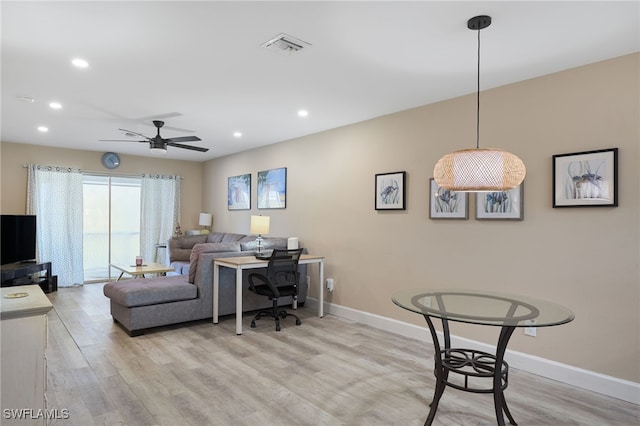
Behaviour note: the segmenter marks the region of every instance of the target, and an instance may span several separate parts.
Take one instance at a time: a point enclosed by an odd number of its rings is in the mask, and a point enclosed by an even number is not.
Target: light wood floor
[[[260,320],[256,329],[249,328],[250,317],[245,316],[243,336],[234,334],[235,318],[223,317],[219,325],[204,321],[163,328],[133,339],[113,323],[100,283],[82,287],[61,289],[49,296],[55,308],[49,315],[48,378],[48,408],[69,409],[70,419],[50,422],[56,425],[262,425],[422,425],[425,421],[434,386],[432,350],[426,341],[413,340],[329,315],[320,320],[311,308],[298,309],[303,325],[295,327],[291,317],[284,321],[281,332],[276,333],[270,320]],[[512,369],[506,396],[512,413],[520,425],[640,425],[640,407]],[[434,425],[495,425],[492,396],[466,393],[447,388],[440,403]]]

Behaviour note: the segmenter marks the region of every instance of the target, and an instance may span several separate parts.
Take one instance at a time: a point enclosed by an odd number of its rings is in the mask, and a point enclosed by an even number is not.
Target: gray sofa
[[[198,235],[172,238],[167,244],[169,264],[176,269],[175,275],[167,276],[124,280],[105,284],[103,294],[110,299],[111,316],[132,336],[142,334],[149,328],[190,321],[211,318],[213,314],[212,288],[213,284],[213,258],[244,256],[254,256],[256,247],[255,236],[217,232],[206,235]],[[235,314],[235,270],[222,267],[220,271],[219,304],[219,312],[221,316]],[[271,307],[271,301],[248,290],[248,275],[250,271],[244,270],[243,275],[243,312],[267,308]],[[287,248],[287,238],[267,237],[264,241],[264,249]],[[306,280],[301,279],[298,300],[298,307],[304,304],[308,290]],[[279,299],[279,305],[290,305],[293,300],[290,297]],[[300,265],[300,272],[302,277],[306,276],[306,265]],[[255,269],[250,272],[261,271]]]

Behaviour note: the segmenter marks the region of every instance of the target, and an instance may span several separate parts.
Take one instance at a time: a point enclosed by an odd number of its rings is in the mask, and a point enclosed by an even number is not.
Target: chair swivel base
[[[255,329],[256,325],[255,321],[264,317],[269,317],[274,318],[276,327],[276,331],[281,331],[280,322],[280,318],[285,318],[290,315],[296,319],[295,325],[297,326],[301,325],[301,320],[294,314],[289,313],[285,310],[281,310],[276,312],[270,310],[268,311],[262,311],[257,314],[253,319],[251,323],[250,327]]]

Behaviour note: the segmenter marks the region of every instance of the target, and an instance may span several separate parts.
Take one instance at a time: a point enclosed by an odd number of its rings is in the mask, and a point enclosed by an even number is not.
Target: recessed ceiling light
[[[242,137],[242,133],[238,131],[237,131],[233,133],[233,135],[235,138],[239,138]]]
[[[87,61],[83,59],[79,58],[76,58],[72,60],[72,64],[77,67],[80,68],[87,68],[89,65]]]
[[[303,109],[302,109],[298,111],[298,116],[301,117],[307,117],[308,115],[308,111]]]
[[[43,133],[48,132],[49,129],[45,126],[38,126],[37,130]]]
[[[55,109],[61,109],[62,107],[62,105],[60,103],[56,102],[52,102],[50,103],[49,104],[50,108]]]

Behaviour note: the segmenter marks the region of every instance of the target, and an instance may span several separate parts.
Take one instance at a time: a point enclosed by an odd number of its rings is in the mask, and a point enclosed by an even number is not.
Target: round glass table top
[[[398,291],[392,297],[393,302],[400,307],[419,314],[453,321],[484,325],[527,327],[539,327],[559,325],[572,321],[576,316],[568,309],[555,303],[514,294],[468,290],[443,290],[422,288]]]

